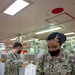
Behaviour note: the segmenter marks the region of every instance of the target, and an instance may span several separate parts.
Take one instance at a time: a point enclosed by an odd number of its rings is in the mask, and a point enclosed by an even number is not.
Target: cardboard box
[[[5,59],[0,58],[0,62],[5,62]]]

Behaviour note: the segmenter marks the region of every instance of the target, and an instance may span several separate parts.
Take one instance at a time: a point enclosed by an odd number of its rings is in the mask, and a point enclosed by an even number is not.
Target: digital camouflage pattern
[[[56,60],[52,61],[52,59],[50,53],[46,53],[48,54],[42,56],[40,59],[40,61],[37,67],[37,74],[35,75],[75,75],[75,57],[73,56],[69,56],[71,55],[65,52],[63,52],[60,57],[59,56]],[[43,72],[43,73],[42,74],[42,72]]]
[[[7,56],[7,59],[5,63],[5,71],[4,75],[19,75],[19,68],[22,64],[21,60],[19,60],[19,58],[18,54],[16,54],[12,51],[10,51]]]

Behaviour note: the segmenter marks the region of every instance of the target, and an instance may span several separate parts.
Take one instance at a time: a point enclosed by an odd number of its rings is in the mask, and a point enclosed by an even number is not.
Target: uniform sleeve
[[[22,61],[20,60],[16,60],[14,59],[12,54],[8,54],[6,62],[6,66],[9,67],[13,68],[14,66],[14,68],[19,67],[22,65]]]
[[[72,75],[75,75],[75,56],[71,56],[69,59],[70,59],[70,63],[72,67]]]
[[[44,68],[44,62],[43,57],[41,57],[38,65],[36,71],[36,75],[41,75],[42,72],[43,74]]]

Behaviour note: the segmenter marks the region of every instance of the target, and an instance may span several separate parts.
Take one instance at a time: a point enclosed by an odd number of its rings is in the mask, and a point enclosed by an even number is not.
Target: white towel
[[[23,75],[36,75],[36,65],[32,64],[30,64],[26,66],[25,69],[25,74]]]
[[[5,67],[5,63],[0,63],[0,75],[4,75]]]

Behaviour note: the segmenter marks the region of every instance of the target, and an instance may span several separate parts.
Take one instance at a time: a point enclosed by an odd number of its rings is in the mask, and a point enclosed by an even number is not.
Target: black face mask
[[[55,51],[52,51],[48,50],[51,56],[55,56],[61,51],[59,49]]]
[[[21,50],[19,50],[17,54],[20,54],[21,52]]]

